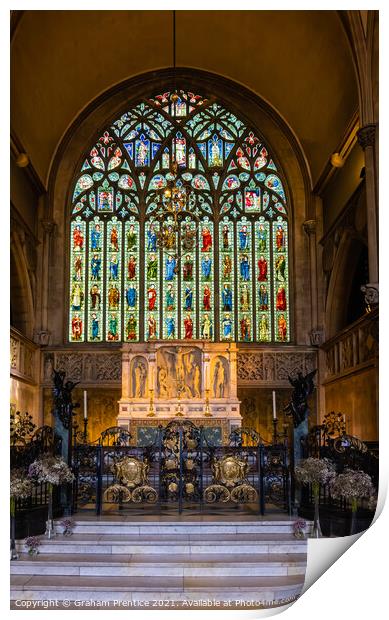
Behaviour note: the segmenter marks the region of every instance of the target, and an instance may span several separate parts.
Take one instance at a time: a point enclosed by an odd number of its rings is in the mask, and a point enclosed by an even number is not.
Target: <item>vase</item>
[[[48,505],[48,517],[46,523],[46,529],[45,534],[48,539],[52,539],[56,536],[53,521],[53,487],[51,483],[49,483],[48,488],[49,492]]]
[[[11,516],[11,529],[10,552],[10,557],[11,561],[16,560],[20,557],[19,556],[16,550],[15,537],[16,524],[15,511],[15,498],[11,496],[10,500]]]
[[[322,534],[320,526],[319,507],[319,495],[314,494],[314,519],[311,532],[311,538],[321,538]]]

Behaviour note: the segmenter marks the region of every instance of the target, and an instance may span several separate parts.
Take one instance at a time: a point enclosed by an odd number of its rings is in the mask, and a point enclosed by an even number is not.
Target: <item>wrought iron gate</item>
[[[77,444],[73,453],[73,469],[75,476],[73,499],[73,511],[85,509],[95,510],[97,514],[114,509],[122,511],[137,508],[160,513],[170,507],[177,509],[180,514],[186,508],[205,510],[215,507],[248,508],[264,514],[270,503],[290,512],[290,474],[288,462],[288,452],[286,444],[271,445],[264,442],[256,432],[249,429],[236,429],[230,436],[229,446],[210,445],[203,428],[195,425],[188,420],[174,419],[165,427],[159,427],[154,442],[146,446],[131,446],[131,434],[118,427],[107,429],[96,444]]]

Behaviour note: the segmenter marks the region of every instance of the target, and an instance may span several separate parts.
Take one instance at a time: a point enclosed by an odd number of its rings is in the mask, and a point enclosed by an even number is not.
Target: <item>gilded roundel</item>
[[[245,478],[249,469],[249,466],[247,462],[235,456],[226,456],[212,463],[212,465],[215,481],[229,487],[235,486],[239,481]]]

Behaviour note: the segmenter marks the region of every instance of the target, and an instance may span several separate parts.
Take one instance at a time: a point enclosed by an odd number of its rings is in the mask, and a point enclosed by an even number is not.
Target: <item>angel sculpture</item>
[[[315,388],[313,381],[313,379],[318,369],[316,369],[304,376],[299,370],[297,378],[293,378],[288,375],[289,382],[293,387],[294,389],[291,396],[291,400],[284,410],[286,414],[292,416],[294,427],[297,428],[306,418],[309,413],[309,409],[307,401],[308,397],[312,394]]]
[[[58,416],[65,429],[69,428],[70,421],[73,413],[73,409],[79,407],[79,404],[73,404],[72,399],[72,391],[79,382],[73,382],[69,380],[65,382],[65,371],[58,371],[54,369],[52,378],[54,385],[53,391],[54,399],[54,414]]]

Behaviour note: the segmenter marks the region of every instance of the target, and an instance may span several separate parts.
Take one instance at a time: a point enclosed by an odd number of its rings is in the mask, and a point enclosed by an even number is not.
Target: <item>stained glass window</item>
[[[291,337],[290,314],[288,201],[285,180],[270,150],[256,130],[213,98],[179,90],[173,94],[169,91],[141,101],[134,107],[126,111],[101,133],[85,155],[71,191],[69,313],[68,337],[70,342],[138,342],[152,339],[183,340],[201,339],[223,341],[278,343],[289,342]],[[173,205],[184,204],[184,213],[179,229],[174,230],[174,214],[159,217],[169,201]],[[175,196],[169,195],[169,182],[175,177]],[[169,238],[161,245],[162,229]]]

